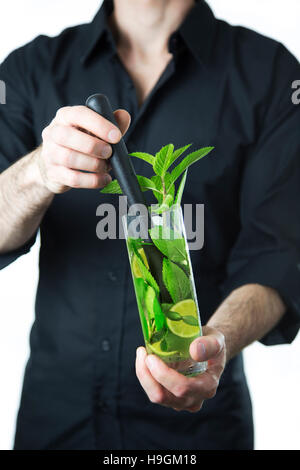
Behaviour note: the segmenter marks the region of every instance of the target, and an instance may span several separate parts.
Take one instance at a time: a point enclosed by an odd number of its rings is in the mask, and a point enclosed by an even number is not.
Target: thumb
[[[220,354],[223,350],[225,346],[225,342],[224,335],[220,332],[214,328],[210,327],[204,327],[204,335],[196,339],[191,343],[190,348],[190,353],[192,358],[198,362],[206,361],[212,359]]]

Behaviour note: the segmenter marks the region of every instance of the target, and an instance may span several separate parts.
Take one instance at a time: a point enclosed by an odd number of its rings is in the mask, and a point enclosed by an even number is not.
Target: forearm
[[[73,188],[96,189],[105,187],[111,180],[109,173],[110,167],[108,160],[112,154],[112,148],[110,144],[117,144],[130,125],[130,115],[124,110],[116,110],[115,115],[117,126],[112,123],[85,106],[74,106],[59,109],[54,119],[42,132],[43,144],[33,152],[20,160],[0,175],[0,254],[9,252],[21,246],[29,240],[39,226],[41,221],[55,194],[61,194]]]
[[[225,337],[227,356],[227,360],[234,356],[251,343],[262,338],[267,333],[280,321],[286,311],[286,307],[278,293],[273,289],[256,284],[247,284],[233,291],[223,302],[209,320],[208,325],[217,329],[223,333]]]
[[[45,212],[52,201],[54,194],[49,191],[43,183],[35,160],[40,149],[38,149],[18,161],[0,175],[0,253],[6,253],[15,249],[21,246],[29,240],[39,226]]]

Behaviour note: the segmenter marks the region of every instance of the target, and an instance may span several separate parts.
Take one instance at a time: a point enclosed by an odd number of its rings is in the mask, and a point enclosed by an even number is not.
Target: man
[[[189,0],[115,0],[105,1],[92,24],[68,29],[56,38],[41,37],[11,54],[1,66],[0,77],[7,86],[7,105],[0,107],[0,193],[1,263],[5,266],[30,249],[39,226],[41,233],[40,274],[36,303],[36,319],[31,332],[31,355],[26,368],[15,443],[17,449],[253,449],[251,408],[240,351],[256,339],[268,344],[291,342],[299,329],[300,299],[299,213],[300,169],[299,108],[291,102],[291,85],[300,73],[299,64],[282,45],[243,28],[231,26],[215,19],[206,2]],[[215,151],[190,170],[183,203],[205,203],[205,247],[191,254],[205,335],[192,343],[190,353],[196,361],[208,360],[208,371],[199,377],[187,378],[170,369],[154,355],[146,357],[129,270],[124,240],[98,240],[95,234],[96,208],[102,201],[118,205],[116,196],[99,194],[99,190],[109,182],[111,144],[119,141],[122,131],[129,151],[146,151],[154,154],[161,146],[173,141],[176,148],[192,141],[195,147],[214,145]],[[111,99],[119,129],[82,105],[88,96],[97,92],[104,93]],[[137,172],[147,176],[146,163],[134,162]]]

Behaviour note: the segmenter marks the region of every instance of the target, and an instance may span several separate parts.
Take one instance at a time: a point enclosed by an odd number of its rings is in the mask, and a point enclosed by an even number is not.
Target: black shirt
[[[242,27],[234,27],[216,19],[204,0],[197,3],[178,30],[170,37],[169,48],[174,56],[145,102],[139,108],[134,85],[119,58],[106,20],[112,9],[112,3],[106,0],[92,23],[68,29],[55,38],[41,36],[11,54],[0,67],[0,77],[7,85],[7,105],[0,105],[0,170],[4,169],[40,144],[42,131],[61,106],[83,104],[89,95],[100,91],[108,96],[114,108],[126,108],[132,116],[132,124],[125,138],[129,151],[145,151],[153,154],[162,146],[171,142],[177,147],[193,142],[193,149],[209,145],[215,146],[214,152],[190,169],[183,203],[205,203],[205,248],[191,253],[202,320],[204,325],[223,299],[235,288],[247,283],[257,283],[278,289],[289,308],[281,323],[261,340],[267,344],[291,342],[298,330],[300,314],[300,225],[299,208],[300,186],[300,108],[292,103],[292,82],[300,76],[299,62],[280,44]],[[55,197],[41,224],[40,274],[36,302],[36,318],[30,336],[31,354],[26,369],[15,443],[15,449],[249,449],[253,446],[251,407],[240,354],[229,362],[222,377],[217,396],[206,402],[200,413],[177,412],[150,402],[135,376],[135,350],[143,341],[124,240],[99,240],[96,236],[96,208],[103,202],[113,203],[118,211],[118,196],[100,194],[99,190],[73,190]],[[0,258],[3,267],[28,251],[34,239],[23,247]],[[147,175],[147,163],[133,159],[137,173]]]

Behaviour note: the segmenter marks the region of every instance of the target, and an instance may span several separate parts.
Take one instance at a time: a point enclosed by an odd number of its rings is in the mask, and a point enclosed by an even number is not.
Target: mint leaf
[[[145,304],[148,312],[150,316],[150,318],[154,318],[154,314],[153,301],[155,297],[155,291],[151,286],[147,286],[145,295],[144,300],[145,298]]]
[[[131,156],[136,157],[147,162],[148,163],[152,165],[154,164],[155,157],[152,155],[148,153],[140,152],[134,152],[129,154]]]
[[[106,194],[122,194],[122,191],[117,180],[118,179],[116,179],[112,181],[100,191],[101,193]]]
[[[179,164],[177,167],[175,167],[171,173],[171,177],[169,185],[175,183],[175,182],[179,177],[188,167],[202,158],[212,151],[215,147],[204,147],[206,148],[199,149],[185,157]]]
[[[146,242],[141,238],[137,238],[129,237],[127,241],[127,243],[129,247],[130,252],[134,251],[138,251],[140,248],[144,248],[146,246],[152,245],[152,243],[150,242]]]
[[[151,190],[155,192],[161,193],[161,189],[157,188],[155,182],[148,178],[143,176],[137,175],[137,179],[138,179],[141,190],[144,192],[148,190]],[[122,191],[118,182],[117,179],[115,179],[112,181],[105,187],[101,190],[101,193],[106,194],[122,194]]]
[[[165,313],[166,317],[173,321],[180,321],[181,319],[181,315],[179,313],[172,311],[168,311],[166,312]]]
[[[152,240],[155,245],[162,253],[173,261],[183,263],[187,258],[185,243],[185,239],[183,237],[177,238],[176,235],[178,234],[168,227],[164,227],[160,225],[158,225],[149,230],[150,234]]]
[[[146,307],[151,317],[155,319],[155,325],[158,332],[164,325],[164,316],[159,302],[157,298],[155,290],[150,286],[148,286],[147,289],[145,297],[145,301]]]
[[[160,176],[156,175],[155,175],[151,177],[151,181],[155,184],[156,187],[159,192],[155,192],[153,193],[159,204],[161,204],[163,199],[162,183],[161,178]]]
[[[158,331],[165,326],[165,319],[159,302],[157,298],[157,296],[155,296],[153,303],[154,314],[155,320],[156,328]]]
[[[185,146],[178,149],[174,151],[169,159],[168,163],[167,164],[167,169],[174,163],[176,159],[180,157],[192,144],[189,144]]]
[[[157,175],[161,177],[163,175],[164,171],[164,166],[168,151],[168,145],[162,147],[159,152],[156,153],[155,157],[155,161],[153,167],[153,169],[156,174]]]
[[[190,274],[190,271],[189,264],[187,260],[183,260],[185,261],[179,262],[180,266],[189,278]]]
[[[150,344],[156,343],[156,342],[160,341],[164,337],[166,333],[166,329],[161,329],[161,330],[156,332],[153,334],[152,335],[150,339]]]
[[[175,187],[171,180],[171,174],[167,172],[166,171],[164,178],[164,183],[166,190],[168,187],[167,194],[168,194],[172,195],[174,198],[175,192]]]
[[[162,302],[161,307],[164,313],[170,309],[173,305],[172,303],[163,303]]]
[[[158,190],[155,183],[155,182],[148,178],[143,176],[137,175],[137,179],[138,179],[141,190],[144,191],[151,190],[156,192],[160,192],[159,188]]]
[[[167,164],[169,159],[170,159],[174,149],[174,145],[173,144],[169,144],[165,146],[156,154],[154,163],[153,168],[155,173],[162,178],[164,178],[165,173],[167,169]]]
[[[176,303],[187,298],[191,296],[190,283],[188,278],[182,269],[174,263],[168,259],[164,257],[163,264],[163,281],[174,303]]]
[[[198,320],[196,317],[192,316],[182,316],[182,321],[192,326],[197,326],[199,325]]]
[[[145,307],[143,299],[145,298],[145,294],[147,286],[147,285],[142,278],[136,278],[135,280],[134,278],[134,283],[136,291],[136,295],[139,313],[141,321],[143,333],[146,341],[149,340],[149,329],[147,320],[145,314]]]
[[[182,197],[186,181],[187,173],[188,170],[186,169],[184,173],[177,191],[176,197],[174,203],[175,205],[179,205],[180,207],[181,203]]]
[[[154,289],[157,294],[159,294],[160,290],[158,285],[156,281],[148,269],[145,265],[138,251],[139,250],[134,249],[138,266],[142,274],[143,279]]]

